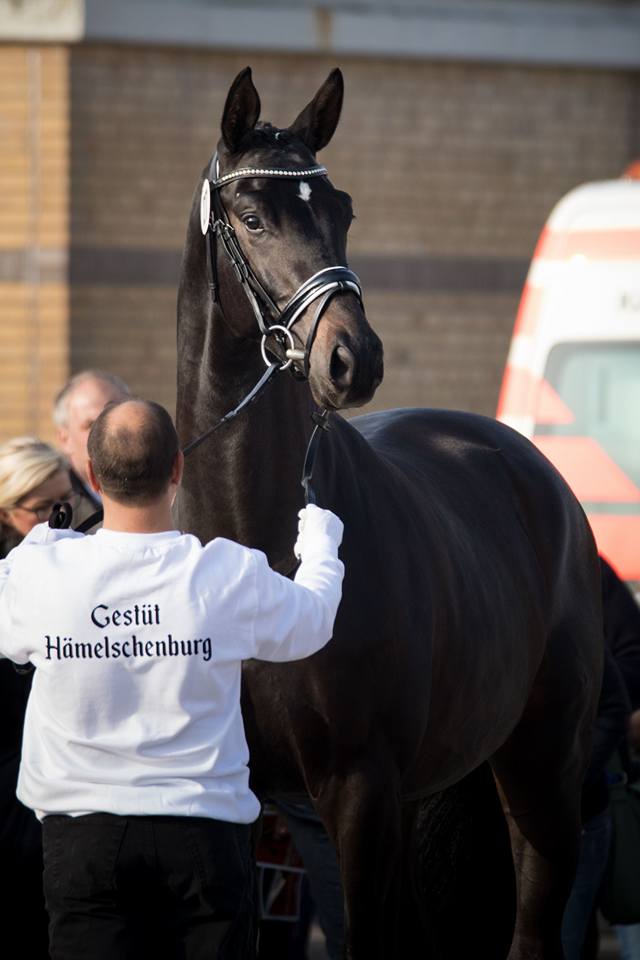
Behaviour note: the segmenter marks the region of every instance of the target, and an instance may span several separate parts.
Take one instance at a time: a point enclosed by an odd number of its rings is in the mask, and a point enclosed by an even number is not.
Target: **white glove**
[[[344,526],[341,520],[329,510],[323,509],[314,504],[310,504],[305,508],[299,511],[298,537],[294,546],[294,554],[298,559],[302,559],[303,555],[315,549],[336,553],[342,541]]]

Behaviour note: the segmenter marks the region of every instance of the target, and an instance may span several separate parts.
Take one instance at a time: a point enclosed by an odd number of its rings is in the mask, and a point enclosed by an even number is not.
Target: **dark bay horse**
[[[331,643],[309,660],[281,665],[249,662],[244,673],[243,709],[251,753],[252,782],[259,793],[308,793],[335,844],[343,877],[348,957],[363,960],[417,955],[399,944],[395,915],[408,857],[402,812],[413,798],[433,796],[489,761],[508,821],[517,879],[517,920],[510,958],[561,958],[560,921],[574,871],[579,832],[579,799],[600,683],[601,634],[597,554],[583,511],[553,467],[522,436],[488,418],[456,412],[407,408],[344,420],[336,412],[321,448],[313,480],[319,503],[344,518],[344,594]],[[223,115],[216,160],[203,173],[194,196],[182,266],[178,314],[178,429],[184,443],[200,435],[246,395],[264,370],[259,348],[261,327],[296,314],[289,331],[269,338],[273,353],[292,347],[298,378],[280,372],[263,398],[209,439],[188,460],[178,507],[178,523],[204,540],[224,535],[266,552],[272,567],[289,574],[302,493],[299,481],[315,403],[334,411],[368,402],[382,378],[382,344],[367,323],[357,285],[346,270],[346,236],[352,218],[351,199],[333,186],[314,156],[334,135],[342,104],[342,76],[335,70],[289,129],[259,122],[260,101],[247,68],[231,85]],[[336,285],[326,300],[317,295],[305,306],[299,290],[317,286],[337,266]],[[249,263],[253,280],[249,297],[241,284],[242,262]],[[201,187],[204,191],[204,239],[201,227]],[[209,248],[213,222],[218,239]]]

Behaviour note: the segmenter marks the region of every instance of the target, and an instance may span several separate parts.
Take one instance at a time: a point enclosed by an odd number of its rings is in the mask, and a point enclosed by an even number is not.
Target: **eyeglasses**
[[[62,496],[53,500],[43,502],[34,507],[25,506],[19,503],[16,504],[10,509],[14,510],[18,509],[33,514],[39,521],[44,522],[49,519],[54,504],[62,502],[68,502],[74,511],[80,503],[80,497],[75,491],[71,490]]]

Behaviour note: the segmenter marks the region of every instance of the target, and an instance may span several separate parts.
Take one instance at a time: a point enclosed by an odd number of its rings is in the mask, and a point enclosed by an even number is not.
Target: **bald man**
[[[33,663],[37,668],[27,714],[17,796],[43,821],[45,861],[44,886],[50,919],[50,945],[52,960],[246,958],[254,956],[253,868],[250,850],[250,825],[259,815],[259,802],[249,788],[248,753],[240,709],[241,661],[247,657],[281,662],[309,656],[329,641],[340,599],[343,568],[338,556],[343,524],[332,513],[311,506],[302,511],[296,550],[302,561],[293,582],[270,570],[265,555],[220,538],[203,547],[196,538],[173,529],[171,507],[182,476],[183,459],[171,417],[157,404],[131,400],[106,407],[89,432],[87,476],[104,504],[104,528],[91,537],[38,525],[0,566],[0,652],[18,664]]]

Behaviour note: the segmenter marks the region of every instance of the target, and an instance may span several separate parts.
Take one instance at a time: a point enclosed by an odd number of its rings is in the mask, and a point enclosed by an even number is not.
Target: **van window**
[[[571,415],[558,417],[558,422],[537,423],[533,435],[588,437],[596,441],[633,482],[640,488],[640,342],[610,343],[600,341],[596,343],[565,343],[554,346],[548,355],[545,378]]]

